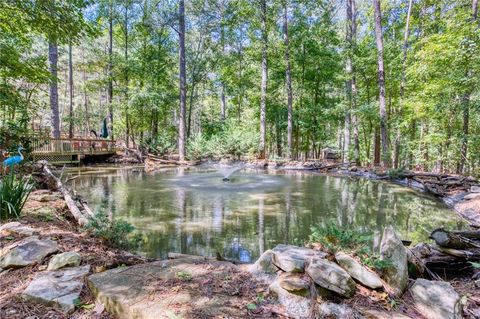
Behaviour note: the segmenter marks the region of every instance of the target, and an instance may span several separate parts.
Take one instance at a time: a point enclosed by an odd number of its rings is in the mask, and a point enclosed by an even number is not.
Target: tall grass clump
[[[29,179],[23,178],[18,178],[13,174],[13,170],[11,170],[10,174],[1,177],[0,182],[0,220],[5,220],[19,217],[28,197],[32,190],[33,186]]]

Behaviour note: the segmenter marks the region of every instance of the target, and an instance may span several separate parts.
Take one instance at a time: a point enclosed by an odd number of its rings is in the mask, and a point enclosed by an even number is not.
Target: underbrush
[[[380,270],[390,267],[390,261],[380,259],[380,256],[371,249],[370,244],[372,240],[372,235],[351,229],[341,229],[334,224],[328,224],[324,227],[314,226],[310,227],[312,232],[309,238],[309,244],[320,247],[325,252],[333,254],[341,251],[352,255],[356,255],[365,266],[379,270]]]
[[[189,140],[187,153],[190,159],[199,159],[207,157],[213,157],[218,158],[230,156],[253,155],[257,152],[259,136],[258,133],[249,126],[241,125],[233,121],[228,121],[219,128],[219,129],[209,133],[199,134]]]
[[[28,197],[32,190],[33,186],[30,179],[15,176],[13,170],[11,170],[10,174],[3,176],[0,180],[0,220],[5,220],[19,217]]]
[[[137,248],[142,239],[140,234],[134,232],[135,228],[134,226],[127,222],[122,220],[110,220],[106,213],[101,212],[97,212],[94,217],[90,218],[86,226],[86,230],[96,237],[100,238],[106,244],[112,247],[122,249],[132,249]]]

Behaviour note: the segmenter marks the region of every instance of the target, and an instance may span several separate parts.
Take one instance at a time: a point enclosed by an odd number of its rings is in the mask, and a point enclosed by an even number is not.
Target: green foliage
[[[370,235],[361,233],[350,229],[341,229],[333,223],[329,223],[325,227],[311,226],[311,234],[309,237],[309,243],[320,243],[328,250],[332,252],[343,251],[349,251],[349,252],[361,249],[367,245],[371,239]]]
[[[176,271],[175,275],[177,278],[183,281],[191,281],[193,278],[191,274],[187,272],[181,271],[177,272]]]
[[[148,138],[145,142],[143,146],[145,148],[151,153],[155,155],[162,155],[173,152],[175,151],[176,143],[172,139],[172,138],[166,135],[161,135],[156,138],[157,139],[152,138]]]
[[[329,252],[335,253],[340,251],[357,255],[362,263],[368,267],[380,270],[388,267],[392,264],[390,261],[381,259],[380,256],[372,251],[369,245],[372,239],[372,235],[349,229],[341,229],[333,223],[332,224],[328,224],[324,227],[312,226],[311,229],[312,233],[309,237],[309,242],[312,244],[320,244]]]
[[[18,178],[14,175],[14,171],[12,169],[9,175],[3,176],[0,180],[0,220],[5,220],[20,217],[21,211],[24,206],[27,199],[29,195],[33,188],[33,186],[30,180],[22,177]]]
[[[99,212],[95,214],[95,216],[90,218],[85,228],[94,236],[99,238],[112,247],[124,249],[132,249],[136,248],[142,239],[140,235],[134,233],[135,227],[128,222],[121,220],[110,220],[106,213]]]
[[[209,135],[210,136],[198,134],[190,140],[188,146],[188,156],[193,159],[196,159],[208,157],[219,158],[228,156],[253,155],[255,154],[259,136],[256,132],[249,127],[244,125],[238,125],[234,120],[226,122],[219,132]]]
[[[403,167],[399,167],[401,168],[394,169],[394,168],[387,170],[387,174],[388,178],[393,180],[401,178],[404,174],[405,172],[405,168]]]

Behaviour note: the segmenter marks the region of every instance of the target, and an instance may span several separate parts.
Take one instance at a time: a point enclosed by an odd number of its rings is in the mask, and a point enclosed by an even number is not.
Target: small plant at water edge
[[[333,224],[328,224],[324,227],[314,226],[310,227],[312,232],[309,238],[309,242],[323,245],[325,249],[333,253],[340,251],[346,251],[351,252],[362,248],[370,241],[371,237],[369,234],[365,234],[348,229],[341,229],[337,226]]]
[[[9,175],[4,176],[0,181],[0,220],[4,220],[12,218],[18,218],[25,204],[27,199],[33,188],[33,186],[29,179],[23,178],[17,178],[13,173],[12,169]]]
[[[388,170],[387,173],[388,178],[392,180],[399,179],[403,177],[405,172],[405,168],[401,167],[396,169],[393,168]]]
[[[94,217],[90,218],[88,223],[85,228],[94,235],[93,236],[100,238],[107,244],[115,248],[128,249],[136,248],[142,239],[141,238],[140,234],[134,234],[135,227],[128,222],[121,220],[110,220],[106,214],[102,212],[97,212]]]
[[[324,250],[331,253],[335,253],[340,251],[356,255],[360,260],[362,264],[374,269],[381,270],[390,266],[391,262],[387,260],[382,260],[379,255],[373,252],[369,246],[369,244],[372,238],[370,234],[364,233],[350,229],[341,229],[337,226],[333,224],[328,224],[324,227],[313,226],[309,241],[310,244],[320,244]]]

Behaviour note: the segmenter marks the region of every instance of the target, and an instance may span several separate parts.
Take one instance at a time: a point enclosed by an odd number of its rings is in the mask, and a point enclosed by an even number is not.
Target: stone
[[[22,294],[22,296],[25,300],[40,303],[49,306],[55,306],[60,308],[65,313],[72,313],[75,309],[75,305],[79,298],[84,285],[83,279],[90,271],[90,265],[80,267],[68,268],[61,270],[51,271],[40,273],[35,277]]]
[[[472,193],[468,194],[466,196],[465,195],[463,199],[465,200],[480,199],[480,193]]]
[[[337,262],[344,270],[348,272],[350,276],[363,285],[369,288],[374,289],[378,289],[383,287],[380,277],[376,274],[368,270],[352,257],[342,252],[337,252],[335,256]]]
[[[249,271],[253,274],[259,274],[261,273],[273,275],[274,274],[279,270],[273,263],[273,257],[274,253],[272,250],[268,250],[264,252],[254,264],[250,266]]]
[[[53,256],[49,262],[47,270],[54,270],[59,269],[65,267],[74,267],[79,266],[81,261],[81,257],[78,253],[74,252],[65,252]]]
[[[268,290],[270,294],[277,298],[279,303],[284,307],[284,310],[287,315],[294,318],[303,319],[312,318],[312,309],[313,303],[312,299],[308,296],[301,296],[290,292],[281,287],[280,280],[277,279],[270,285]]]
[[[320,318],[344,319],[359,319],[364,318],[362,315],[347,305],[343,304],[339,304],[331,302],[323,302],[317,305],[317,311]]]
[[[273,282],[276,278],[278,272],[280,272],[279,268],[273,264],[273,257],[274,253],[271,249],[264,252],[254,264],[247,267],[247,271],[251,273],[258,280],[268,285]]]
[[[311,260],[314,258],[323,258],[327,255],[322,252],[307,248],[290,245],[278,244],[273,250],[274,254],[272,259],[275,266],[286,272],[304,272],[306,262]]]
[[[280,275],[278,279],[280,287],[281,287],[291,293],[303,296],[308,296],[310,291],[311,284],[311,280],[308,276],[304,274],[292,273],[285,273]]]
[[[369,309],[363,309],[362,313],[366,319],[410,319],[412,318],[408,316],[398,312],[388,311],[390,312],[377,310]]]
[[[199,261],[186,258],[158,261],[131,266],[112,269],[99,273],[93,274],[87,277],[87,285],[98,301],[104,305],[106,310],[118,319],[149,319],[195,317],[229,317],[248,318],[247,307],[232,307],[231,304],[238,304],[243,302],[240,296],[224,290],[214,291],[208,296],[199,289],[199,285],[204,285],[212,280],[218,280],[220,284],[240,268],[230,263],[223,261]],[[186,282],[179,281],[178,273],[187,273],[191,279]],[[178,289],[169,288],[172,282]]]
[[[480,193],[480,186],[476,185],[472,186],[471,185],[470,192],[473,193]]]
[[[0,257],[0,268],[8,269],[9,268],[19,268],[41,262],[46,257],[58,251],[58,245],[56,241],[50,240],[39,240],[37,237],[33,236],[26,239],[20,244],[4,253]]]
[[[397,235],[391,226],[384,229],[383,236],[380,246],[380,251],[381,259],[388,261],[392,264],[385,268],[383,274],[385,280],[391,287],[396,296],[401,296],[406,288],[408,281],[408,263],[406,250],[401,240]]]
[[[335,263],[324,259],[314,259],[309,265],[306,270],[307,274],[311,277],[316,284],[322,287],[332,291],[344,297],[352,297],[355,291],[356,285],[354,281],[348,273]]]
[[[430,319],[454,319],[463,318],[462,313],[462,305],[460,296],[448,282],[432,281],[421,279],[417,279],[410,290],[413,298],[416,309],[424,316]]]
[[[38,234],[38,231],[30,227],[20,224],[22,223],[16,222],[10,222],[0,226],[0,235],[6,236],[13,235],[27,236],[31,236],[35,234]]]

